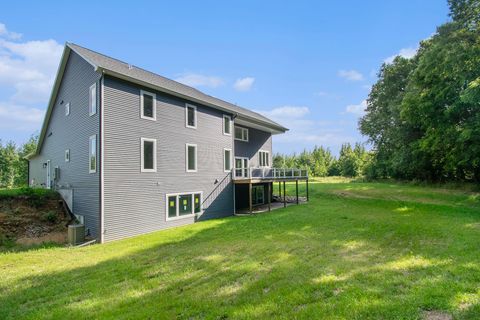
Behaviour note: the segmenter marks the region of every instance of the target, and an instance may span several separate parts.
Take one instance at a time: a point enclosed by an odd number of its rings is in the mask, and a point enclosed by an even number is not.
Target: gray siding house
[[[272,158],[272,135],[282,133],[288,129],[259,114],[210,96],[190,87],[74,44],[67,42],[61,61],[40,135],[38,149],[29,158],[29,184],[33,187],[54,188],[69,199],[70,210],[86,225],[87,233],[101,242],[110,241],[194,222],[198,220],[231,215],[239,209],[270,201],[272,183],[276,179],[305,177],[301,171],[271,168]]]

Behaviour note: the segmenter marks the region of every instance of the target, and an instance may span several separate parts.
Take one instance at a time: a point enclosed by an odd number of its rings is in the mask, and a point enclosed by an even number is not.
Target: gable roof
[[[43,143],[53,107],[63,76],[64,71],[71,51],[75,52],[95,68],[95,71],[131,82],[195,102],[226,112],[236,115],[235,121],[240,124],[252,126],[258,129],[263,129],[269,131],[274,134],[287,132],[288,129],[277,123],[258,113],[214,97],[206,94],[194,88],[156,74],[102,54],[75,44],[67,42],[59,66],[40,135],[36,152],[32,156],[39,154]]]

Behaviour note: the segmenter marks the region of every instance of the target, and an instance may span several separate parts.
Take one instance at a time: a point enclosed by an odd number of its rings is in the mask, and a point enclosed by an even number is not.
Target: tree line
[[[333,176],[355,177],[365,175],[369,169],[371,161],[371,153],[366,150],[363,144],[357,143],[353,146],[349,143],[344,143],[341,147],[338,158],[332,155],[330,150],[321,146],[315,146],[312,151],[305,150],[299,154],[287,155],[276,153],[273,157],[273,166],[277,168],[302,168],[307,169],[310,175],[318,177]]]
[[[4,143],[0,140],[0,188],[9,188],[28,185],[28,163],[25,157],[35,151],[38,138],[37,136],[32,136],[27,142],[19,146],[11,141]]]
[[[420,43],[418,51],[413,58],[407,59],[399,56],[391,63],[382,64],[378,79],[370,92],[365,116],[358,122],[361,133],[367,136],[373,147],[372,158],[369,174],[374,178],[385,178],[410,179],[434,181],[471,181],[480,182],[480,0],[449,0],[451,21],[438,27],[434,35]]]

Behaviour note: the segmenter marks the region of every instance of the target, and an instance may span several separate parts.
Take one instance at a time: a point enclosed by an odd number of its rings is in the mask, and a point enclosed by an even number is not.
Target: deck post
[[[268,210],[270,213],[271,209],[271,186],[270,181],[267,185],[267,192],[268,196],[267,194],[268,200]]]
[[[296,203],[298,206],[299,202],[299,198],[298,185],[298,179],[296,179]]]
[[[307,203],[309,200],[309,190],[308,177],[306,180],[306,191]]]
[[[279,180],[278,185],[279,195],[280,199],[282,195],[281,192],[281,183]]]
[[[252,183],[249,183],[249,211],[251,215],[253,213],[252,196]]]
[[[286,192],[285,183],[285,179],[283,182],[283,194],[284,204],[284,208],[286,208]]]

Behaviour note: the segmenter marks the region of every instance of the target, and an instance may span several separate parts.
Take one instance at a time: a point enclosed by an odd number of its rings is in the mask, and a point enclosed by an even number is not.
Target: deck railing
[[[233,178],[237,180],[242,179],[264,179],[268,180],[283,179],[308,179],[308,170],[304,169],[292,168],[280,168],[258,167],[250,167],[248,168],[237,168],[233,169]]]

